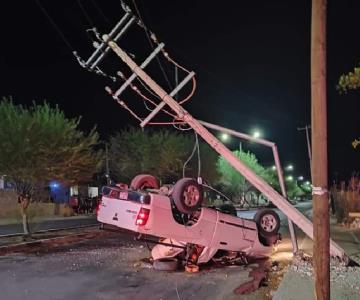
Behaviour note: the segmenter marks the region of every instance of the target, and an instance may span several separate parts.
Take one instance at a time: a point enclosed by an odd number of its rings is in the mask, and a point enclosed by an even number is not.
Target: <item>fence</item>
[[[360,212],[360,180],[356,177],[352,177],[349,182],[347,186],[345,182],[341,182],[340,186],[335,185],[332,187],[330,195],[331,195],[334,206],[335,214],[338,223],[343,223],[349,225],[354,219],[349,217],[349,212]]]

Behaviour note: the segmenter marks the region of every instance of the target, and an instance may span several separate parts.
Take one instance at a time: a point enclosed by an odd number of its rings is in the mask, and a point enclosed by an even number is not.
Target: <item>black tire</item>
[[[277,213],[274,211],[270,209],[260,209],[256,214],[254,218],[255,222],[256,222],[259,233],[264,237],[270,237],[276,235],[277,235],[278,231],[280,227],[280,219]]]
[[[153,268],[156,270],[163,271],[174,271],[178,269],[178,260],[175,258],[163,258],[165,259],[160,259],[154,260],[153,264]]]
[[[133,178],[130,184],[130,188],[134,190],[142,190],[147,188],[152,189],[159,189],[159,182],[156,177],[153,176],[148,174],[139,174]]]
[[[185,214],[189,214],[197,210],[201,205],[203,201],[203,191],[202,186],[198,184],[196,180],[191,178],[183,178],[176,182],[172,191],[171,195],[176,207],[180,212]]]

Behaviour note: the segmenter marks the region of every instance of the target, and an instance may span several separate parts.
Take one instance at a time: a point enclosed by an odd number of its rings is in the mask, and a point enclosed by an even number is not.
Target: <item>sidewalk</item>
[[[311,262],[295,258],[283,278],[277,290],[274,295],[273,299],[284,300],[294,300],[315,299],[314,288],[314,283],[313,270]],[[332,263],[331,268],[331,299],[360,299],[360,267],[346,267],[342,266],[337,263]],[[350,258],[360,264],[360,229],[350,229],[337,225],[334,219],[331,219],[330,226],[332,239],[340,245],[346,252]],[[306,247],[306,252],[312,255],[312,241],[308,238],[301,243]]]

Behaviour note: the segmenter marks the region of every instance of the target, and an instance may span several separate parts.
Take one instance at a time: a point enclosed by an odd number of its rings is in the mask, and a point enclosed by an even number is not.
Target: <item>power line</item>
[[[103,18],[110,27],[111,23],[104,13],[103,11],[96,2],[95,0],[91,0],[92,3],[95,8]]]
[[[81,0],[77,0],[77,2],[81,10],[87,21],[91,27],[95,27],[94,23],[91,18],[87,12],[85,8],[81,2]]]
[[[135,1],[136,0],[132,0],[132,2],[133,4],[139,19],[141,22],[143,26],[146,36],[151,47],[154,51],[154,45],[151,39],[147,28],[142,18],[139,10]],[[172,85],[167,75],[159,58],[156,55],[156,59],[162,72],[165,79],[167,83],[169,88],[172,89]],[[122,0],[120,1],[124,2]]]
[[[72,53],[74,52],[74,48],[73,48],[68,40],[65,36],[63,32],[60,29],[55,22],[47,12],[45,8],[42,5],[39,0],[35,0],[36,3],[40,9],[57,32],[62,39],[63,41],[71,51]]]

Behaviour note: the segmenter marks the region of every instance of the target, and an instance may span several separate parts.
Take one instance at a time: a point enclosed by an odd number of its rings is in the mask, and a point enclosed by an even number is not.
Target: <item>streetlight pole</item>
[[[305,130],[306,134],[307,143],[308,155],[310,166],[310,178],[312,178],[312,173],[311,168],[312,160],[311,147],[310,140],[309,129],[311,129],[311,126],[309,125],[307,125],[304,127],[297,128],[298,131],[301,131]]]
[[[105,160],[106,166],[105,164],[106,170],[106,175],[107,185],[110,185],[111,183],[110,176],[109,163],[108,150],[108,146],[109,145],[105,144],[105,154],[106,158],[105,156],[106,162]]]

